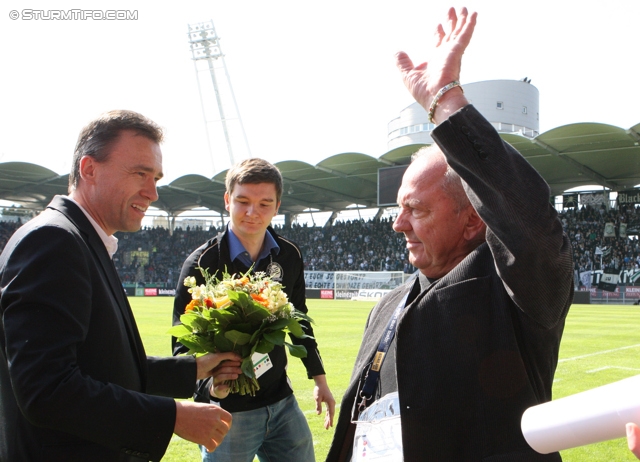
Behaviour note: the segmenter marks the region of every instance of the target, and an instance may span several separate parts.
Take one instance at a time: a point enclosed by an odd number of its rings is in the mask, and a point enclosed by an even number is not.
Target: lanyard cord
[[[380,370],[386,354],[395,335],[398,319],[406,304],[407,299],[412,290],[410,290],[402,298],[395,309],[390,319],[381,339],[376,353],[370,368],[365,378],[364,385],[360,393],[361,401],[358,407],[361,412],[367,406],[367,402],[371,399],[376,390],[380,376]]]

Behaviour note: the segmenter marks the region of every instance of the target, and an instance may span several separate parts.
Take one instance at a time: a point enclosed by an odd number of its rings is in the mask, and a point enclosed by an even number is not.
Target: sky
[[[160,185],[186,174],[197,173],[208,177],[229,167],[229,155],[214,147],[211,155],[203,113],[203,106],[212,128],[215,106],[209,74],[197,71],[188,44],[187,25],[214,20],[251,155],[272,161],[301,160],[314,164],[339,153],[359,152],[378,158],[387,151],[387,124],[413,101],[402,83],[393,58],[396,51],[405,50],[416,63],[427,60],[436,24],[444,20],[448,6],[462,6],[439,0],[330,0],[316,1],[298,0],[192,1],[176,2],[126,1],[82,1],[83,10],[128,10],[136,20],[62,20],[28,19],[29,9],[47,17],[49,10],[71,10],[80,4],[66,0],[8,1],[0,8],[0,162],[23,161],[42,165],[61,175],[69,172],[73,150],[80,128],[102,112],[116,108],[139,111],[162,126],[167,131],[163,151],[165,176]],[[628,128],[640,122],[639,60],[636,55],[640,37],[640,1],[636,0],[540,0],[536,2],[472,0],[465,5],[479,14],[475,34],[463,58],[461,80],[463,84],[485,80],[529,78],[540,93],[540,131],[579,122],[597,122]],[[206,101],[201,102],[198,81]]]

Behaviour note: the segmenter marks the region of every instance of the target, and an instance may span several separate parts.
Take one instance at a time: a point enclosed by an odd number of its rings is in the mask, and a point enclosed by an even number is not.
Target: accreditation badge
[[[254,367],[254,371],[256,379],[257,379],[266,372],[273,367],[273,365],[268,354],[264,354],[255,352],[251,357]]]

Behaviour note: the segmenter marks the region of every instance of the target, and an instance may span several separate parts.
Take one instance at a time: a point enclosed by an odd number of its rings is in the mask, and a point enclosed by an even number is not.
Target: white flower
[[[193,300],[194,299],[198,299],[203,300],[206,296],[206,287],[203,283],[203,285],[197,286],[193,286],[189,291],[192,295]]]

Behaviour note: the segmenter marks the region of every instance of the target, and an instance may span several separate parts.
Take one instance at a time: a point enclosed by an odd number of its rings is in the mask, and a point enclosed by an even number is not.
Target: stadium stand
[[[295,224],[290,227],[276,227],[279,234],[297,243],[302,252],[307,271],[402,271],[410,274],[416,270],[409,262],[403,235],[393,232],[391,219],[383,219],[337,221],[331,226],[303,226]],[[587,205],[579,208],[565,210],[560,215],[565,230],[570,238],[574,251],[576,289],[585,286],[580,279],[580,273],[610,268],[622,271],[640,271],[640,241],[636,238],[640,227],[640,208],[622,205],[618,210],[608,210]],[[219,231],[214,228],[204,230],[200,228],[176,228],[172,235],[167,228],[144,228],[137,233],[115,233],[119,240],[119,248],[114,260],[123,283],[161,284],[169,288],[175,288],[181,265],[190,252]],[[21,223],[1,221],[0,226],[0,247],[4,248],[5,243]]]
[[[377,220],[357,220],[342,222],[336,222],[330,227],[308,227],[295,224],[289,228],[275,227],[278,233],[298,244],[302,252],[307,270],[316,271],[400,271],[411,273],[416,270],[410,265],[403,237],[392,230],[390,222],[384,218]],[[166,228],[144,228],[136,233],[115,233],[119,240],[119,248],[114,258],[117,269],[124,283],[166,283],[168,287],[175,287],[178,274],[183,261],[196,248],[219,231],[214,228],[203,230],[199,228],[176,228],[172,236]]]
[[[587,205],[578,210],[571,209],[562,213],[561,218],[563,226],[571,241],[574,252],[574,262],[576,274],[576,287],[584,286],[579,277],[581,273],[588,271],[603,270],[607,268],[623,271],[640,270],[640,242],[637,237],[640,220],[640,208],[622,205],[620,209],[607,211],[605,207],[595,208]],[[635,239],[629,239],[631,235],[635,235]],[[621,236],[621,228],[624,231]],[[610,224],[607,231],[607,224]]]

